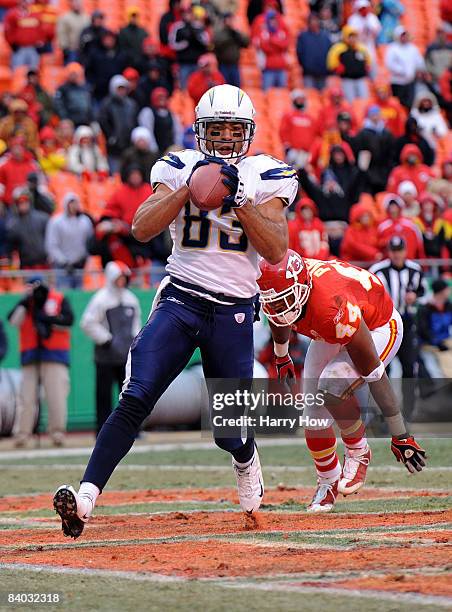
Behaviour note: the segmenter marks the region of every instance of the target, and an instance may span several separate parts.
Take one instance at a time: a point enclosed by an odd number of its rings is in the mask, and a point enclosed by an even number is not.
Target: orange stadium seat
[[[119,177],[115,176],[100,182],[94,181],[86,181],[84,184],[86,196],[86,210],[93,218],[97,219],[101,216],[106,204],[120,183]]]
[[[54,196],[56,201],[56,212],[62,212],[62,202],[65,195],[69,192],[73,192],[78,195],[83,205],[85,205],[85,192],[83,184],[80,178],[73,174],[68,172],[55,173],[50,177],[48,185],[49,189]]]

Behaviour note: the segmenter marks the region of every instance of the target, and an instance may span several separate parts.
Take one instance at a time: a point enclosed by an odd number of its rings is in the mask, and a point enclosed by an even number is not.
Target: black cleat
[[[62,530],[64,535],[76,539],[82,534],[84,527],[84,521],[77,515],[77,500],[75,491],[72,486],[67,485],[63,485],[57,489],[53,499],[53,506],[56,512],[60,517],[62,521]]]

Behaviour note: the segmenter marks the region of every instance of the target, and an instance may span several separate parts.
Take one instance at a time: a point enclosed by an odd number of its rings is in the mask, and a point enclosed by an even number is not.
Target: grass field
[[[48,610],[133,610],[271,611],[319,610],[326,612],[437,610],[452,608],[452,440],[431,438],[423,441],[430,457],[427,471],[412,477],[393,460],[387,441],[373,440],[374,457],[366,488],[356,495],[338,500],[335,512],[320,516],[307,514],[304,510],[312,495],[315,478],[308,452],[301,441],[267,441],[260,448],[266,486],[264,503],[256,524],[247,522],[238,507],[234,479],[229,457],[209,444],[141,446],[129,455],[113,476],[81,538],[75,541],[64,538],[50,503],[54,489],[64,481],[76,485],[89,455],[73,449],[58,456],[47,451],[23,452],[0,452],[0,610],[31,608],[7,603],[7,593],[59,593],[61,603],[45,604]]]

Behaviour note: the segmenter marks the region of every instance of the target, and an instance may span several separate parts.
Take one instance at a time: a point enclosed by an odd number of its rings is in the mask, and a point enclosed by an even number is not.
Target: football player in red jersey
[[[379,279],[368,271],[338,260],[328,261],[306,259],[289,249],[284,259],[278,264],[272,265],[263,260],[260,265],[262,274],[258,281],[262,306],[271,326],[279,379],[294,378],[293,364],[288,351],[288,341],[291,329],[312,339],[307,352],[303,377],[303,393],[323,393],[323,405],[305,408],[304,415],[320,424],[305,426],[305,437],[317,470],[318,486],[308,511],[313,512],[327,512],[333,508],[338,492],[347,495],[356,492],[363,486],[371,456],[357,396],[367,401],[369,390],[384,416],[392,436],[391,449],[398,461],[402,461],[410,472],[421,471],[425,464],[425,452],[407,432],[396,398],[384,368],[395,356],[401,343],[403,331],[400,316]],[[342,469],[336,451],[336,438],[332,425],[334,420],[338,424],[345,449],[344,465]]]

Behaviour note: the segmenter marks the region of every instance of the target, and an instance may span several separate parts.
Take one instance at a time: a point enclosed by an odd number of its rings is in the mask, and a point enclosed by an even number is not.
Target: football
[[[201,210],[206,211],[217,209],[223,205],[222,201],[224,197],[230,195],[230,190],[222,182],[226,178],[221,172],[221,165],[216,163],[209,163],[208,165],[202,166],[195,170],[191,178],[189,187],[190,197],[191,201]]]

